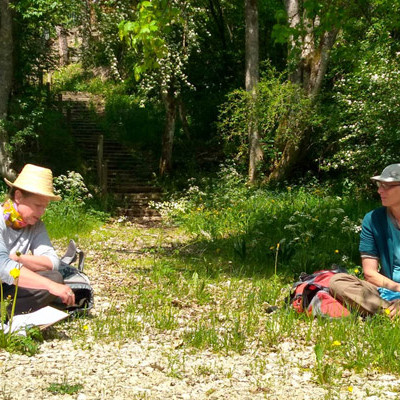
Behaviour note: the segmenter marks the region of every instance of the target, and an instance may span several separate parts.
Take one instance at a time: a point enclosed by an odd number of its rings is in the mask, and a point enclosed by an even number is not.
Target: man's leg
[[[352,309],[357,311],[364,316],[382,312],[383,309],[388,307],[389,303],[381,298],[377,289],[377,287],[368,282],[360,279],[352,275],[344,273],[340,273],[335,275],[331,278],[329,287],[331,295]]]
[[[57,297],[51,294],[46,290],[34,289],[30,289],[18,287],[17,297],[16,301],[15,310],[15,315],[31,312],[35,311],[52,303]],[[51,271],[37,271],[38,274],[58,283],[63,283],[63,279],[60,273],[57,271],[49,270]],[[16,286],[12,285],[3,284],[4,299],[8,297],[6,296],[10,296],[13,300]]]

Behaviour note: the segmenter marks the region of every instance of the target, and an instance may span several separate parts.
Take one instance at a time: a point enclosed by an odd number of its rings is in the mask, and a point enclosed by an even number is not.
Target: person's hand
[[[61,284],[54,282],[53,281],[49,289],[49,292],[54,295],[61,298],[62,302],[69,306],[74,305],[75,303],[75,296],[72,290],[69,286]]]
[[[20,262],[19,259],[20,254],[18,255],[15,253],[13,253],[9,255],[9,258],[14,261],[19,262]]]
[[[400,300],[394,300],[392,301],[391,301],[389,306],[385,311],[386,314],[392,319],[397,316],[400,316]]]

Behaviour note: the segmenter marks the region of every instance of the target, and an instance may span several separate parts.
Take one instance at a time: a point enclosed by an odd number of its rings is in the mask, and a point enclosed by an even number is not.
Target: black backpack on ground
[[[65,310],[72,314],[87,312],[93,307],[94,299],[93,289],[90,283],[88,276],[83,272],[85,256],[84,252],[78,248],[73,240],[70,240],[68,248],[61,260],[59,271],[62,274],[65,284],[71,288],[75,295],[75,304],[72,306],[67,306]],[[72,265],[75,261],[78,261],[77,268]]]

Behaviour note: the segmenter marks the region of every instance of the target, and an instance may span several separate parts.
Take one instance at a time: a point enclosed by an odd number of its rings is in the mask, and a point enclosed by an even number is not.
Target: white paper
[[[69,316],[69,314],[65,312],[49,306],[47,306],[36,311],[31,313],[18,315],[14,316],[12,323],[12,332],[17,332],[20,334],[25,334],[25,328],[29,326],[49,326]],[[4,333],[8,333],[9,327],[6,323],[4,326]]]

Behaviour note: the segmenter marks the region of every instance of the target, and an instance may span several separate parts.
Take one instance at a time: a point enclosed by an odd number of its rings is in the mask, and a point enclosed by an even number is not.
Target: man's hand
[[[400,316],[400,300],[395,300],[390,302],[390,306],[389,307],[385,309],[385,313],[392,319],[396,317],[396,316]]]
[[[71,306],[75,304],[75,296],[72,290],[69,286],[61,284],[55,282],[51,282],[49,289],[49,292],[54,295],[61,298],[62,302],[69,306]]]

